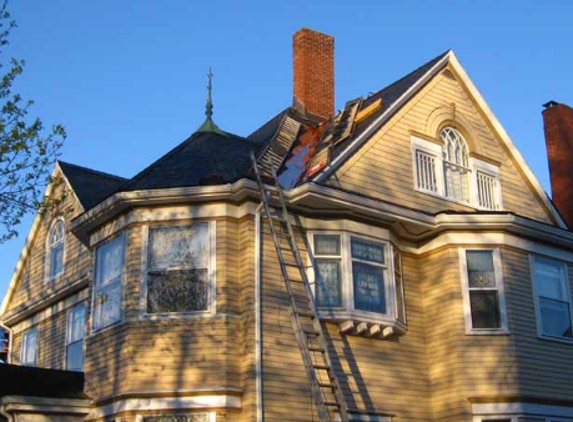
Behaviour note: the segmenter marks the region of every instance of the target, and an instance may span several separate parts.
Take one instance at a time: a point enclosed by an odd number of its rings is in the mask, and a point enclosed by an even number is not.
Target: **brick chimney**
[[[545,108],[542,113],[544,122],[544,129],[548,154],[552,193],[552,199],[561,214],[571,230],[573,227],[573,109],[566,105],[553,101],[543,104]]]
[[[324,118],[329,118],[334,115],[335,108],[334,99],[334,38],[330,36],[306,28],[302,28],[293,35],[293,64],[294,94],[293,105],[299,109]]]

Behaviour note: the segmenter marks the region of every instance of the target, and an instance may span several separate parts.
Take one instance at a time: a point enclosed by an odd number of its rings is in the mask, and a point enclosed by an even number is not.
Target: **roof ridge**
[[[60,160],[57,160],[58,164],[74,168],[80,170],[96,174],[96,175],[103,176],[110,178],[116,179],[120,181],[127,181],[131,179],[127,178],[109,173],[101,171],[71,163]]]
[[[369,95],[365,99],[377,96],[383,91],[392,87],[393,86],[398,84],[423,68],[434,62],[438,62],[440,60],[452,51],[452,49],[449,49],[444,52],[433,58],[433,59],[429,60],[407,74],[396,80],[388,85]]]

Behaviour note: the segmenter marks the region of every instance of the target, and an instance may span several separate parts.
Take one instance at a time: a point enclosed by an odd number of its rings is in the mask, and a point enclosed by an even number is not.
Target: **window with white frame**
[[[451,199],[466,203],[470,201],[469,186],[469,177],[471,171],[469,167],[469,153],[467,144],[460,132],[450,127],[445,127],[440,132],[439,137],[444,141],[443,154],[444,177],[445,183],[445,196]]]
[[[399,253],[389,242],[353,235],[349,233],[317,233],[311,233],[312,258],[314,265],[315,297],[317,306],[322,313],[333,318],[352,318],[361,316],[384,322],[394,321],[400,318],[405,324],[405,312],[401,261]]]
[[[149,227],[147,258],[146,296],[145,310],[147,314],[162,314],[211,312],[214,299],[214,268],[215,264],[214,241],[214,222],[197,222],[188,225],[180,226],[171,226]]]
[[[466,324],[466,333],[506,333],[508,329],[503,280],[501,266],[501,258],[499,249],[460,249],[460,260],[461,274],[464,302],[464,309]]]
[[[49,231],[47,239],[46,266],[46,279],[51,280],[55,278],[63,272],[64,268],[65,236],[65,225],[63,219],[59,218],[52,223]]]
[[[66,349],[66,370],[73,371],[83,371],[84,361],[84,341],[85,333],[86,307],[83,303],[73,307],[68,313],[67,318]]]
[[[483,160],[469,156],[469,150],[466,142],[461,134],[456,130],[450,127],[446,127],[440,131],[439,137],[444,145],[414,136],[411,139],[413,154],[414,179],[416,189],[420,191],[487,210],[502,210],[501,191],[499,172],[499,167]]]
[[[571,303],[566,263],[536,256],[532,256],[531,261],[536,308],[538,323],[538,330],[540,335],[545,336],[568,339],[573,339],[571,312]]]
[[[123,317],[123,286],[125,274],[125,235],[121,234],[99,246],[96,251],[96,264],[93,303],[93,320],[92,325],[94,330],[98,330],[109,326],[121,321]]]
[[[38,344],[38,331],[35,327],[28,330],[22,334],[21,347],[21,365],[26,366],[30,366],[34,367],[37,366]]]

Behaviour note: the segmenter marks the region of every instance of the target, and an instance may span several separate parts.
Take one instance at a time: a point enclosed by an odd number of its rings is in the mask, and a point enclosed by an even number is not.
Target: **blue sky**
[[[341,108],[346,100],[378,90],[451,47],[546,189],[549,181],[540,106],[550,99],[573,104],[573,46],[570,19],[573,14],[573,2],[567,0],[445,1],[385,1],[291,0],[282,2],[266,1],[100,0],[96,2],[69,0],[12,0],[10,9],[19,26],[12,34],[8,55],[26,59],[27,65],[15,88],[25,97],[36,101],[32,114],[40,116],[46,124],[63,123],[69,135],[63,151],[62,160],[129,177],[188,137],[203,121],[206,73],[210,65],[215,75],[214,84],[215,121],[222,129],[245,136],[292,102],[291,35],[303,25],[335,36],[336,105]],[[31,216],[22,224],[20,237],[0,246],[0,297],[5,291],[31,223]]]

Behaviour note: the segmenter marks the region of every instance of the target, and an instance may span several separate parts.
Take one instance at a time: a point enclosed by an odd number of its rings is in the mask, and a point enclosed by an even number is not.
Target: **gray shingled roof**
[[[223,184],[231,183],[247,175],[251,167],[250,154],[252,149],[256,154],[261,146],[247,139],[228,133],[224,136],[214,132],[196,132],[188,139],[132,178],[123,190],[153,189]]]
[[[65,176],[86,211],[121,188],[128,180],[122,177],[117,176],[68,163],[59,160],[58,163]]]
[[[251,150],[258,156],[272,142],[284,117],[289,116],[304,125],[316,126],[319,122],[311,116],[306,116],[292,107],[288,107],[272,118],[246,138],[229,133],[225,135],[215,132],[196,132],[185,141],[140,172],[130,180],[67,163],[60,162],[61,167],[85,209],[89,209],[110,195],[118,191],[124,191],[212,185],[231,183],[245,177],[252,178],[250,155]],[[354,127],[350,136],[332,148],[331,161],[339,154],[383,113],[390,107],[442,58],[448,53],[445,52],[392,84],[361,101],[360,110],[364,108],[381,98],[384,106]],[[330,130],[337,129],[329,126]],[[297,146],[296,141],[293,148]]]

